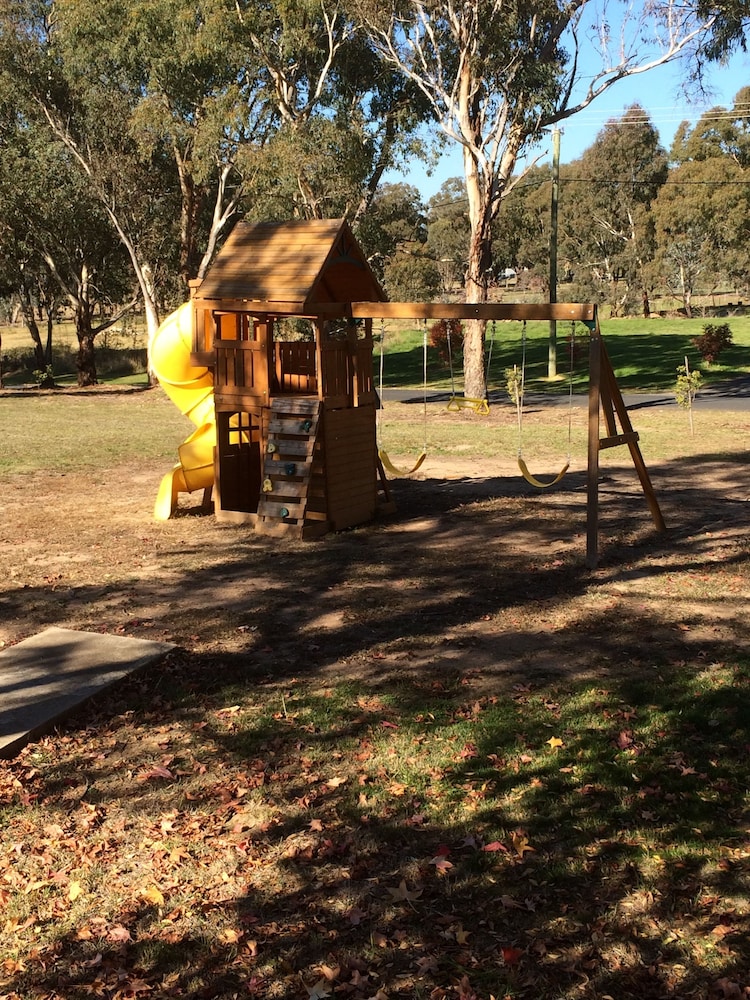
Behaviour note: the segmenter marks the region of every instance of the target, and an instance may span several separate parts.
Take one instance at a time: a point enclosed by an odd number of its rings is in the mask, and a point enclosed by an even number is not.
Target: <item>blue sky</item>
[[[576,159],[591,145],[607,120],[621,116],[630,105],[637,102],[648,112],[664,146],[669,149],[676,130],[682,121],[696,122],[705,111],[715,106],[730,107],[737,92],[742,86],[750,85],[750,56],[739,53],[726,67],[713,67],[708,78],[712,97],[690,100],[680,91],[684,70],[678,63],[661,67],[618,82],[587,109],[562,124],[561,159],[566,162]],[[463,174],[460,150],[452,143],[444,151],[436,168],[430,174],[425,164],[416,162],[406,174],[388,174],[388,182],[406,181],[418,188],[425,202],[436,194],[445,180]],[[551,160],[551,140],[541,144],[536,151],[543,162]]]

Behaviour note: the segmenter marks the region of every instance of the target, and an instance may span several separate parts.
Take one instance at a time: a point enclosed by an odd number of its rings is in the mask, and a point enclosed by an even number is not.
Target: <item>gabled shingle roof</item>
[[[316,303],[364,301],[385,301],[386,297],[346,222],[339,219],[254,224],[243,222],[237,224],[208,271],[196,294],[198,298],[244,300],[298,304],[300,313],[313,311]]]

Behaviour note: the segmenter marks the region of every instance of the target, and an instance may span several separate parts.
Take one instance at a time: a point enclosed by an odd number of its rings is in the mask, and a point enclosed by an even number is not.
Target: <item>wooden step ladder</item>
[[[327,519],[325,487],[322,458],[322,405],[319,399],[294,397],[277,397],[272,400],[263,468],[263,483],[257,510],[257,529],[263,533],[274,535],[284,535],[304,539],[318,537],[328,532],[331,526]]]

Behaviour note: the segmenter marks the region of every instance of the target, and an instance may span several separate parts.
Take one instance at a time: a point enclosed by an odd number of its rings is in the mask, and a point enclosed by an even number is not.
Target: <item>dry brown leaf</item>
[[[151,886],[141,890],[138,894],[140,897],[157,906],[163,906],[165,902],[165,898],[157,886]]]

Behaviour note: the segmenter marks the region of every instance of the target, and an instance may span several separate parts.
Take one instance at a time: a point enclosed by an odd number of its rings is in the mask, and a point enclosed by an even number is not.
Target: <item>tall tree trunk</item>
[[[46,373],[47,365],[44,347],[35,314],[30,291],[22,277],[20,304],[21,315],[32,339],[34,346],[36,368],[37,372]],[[52,379],[47,379],[46,375],[41,375],[40,380],[40,387],[50,387],[55,384]]]
[[[95,350],[94,346],[95,334],[92,328],[92,319],[90,306],[88,302],[78,299],[75,316],[76,333],[78,342],[77,369],[77,383],[79,387],[84,387],[98,384],[95,360]]]
[[[491,207],[488,196],[484,191],[474,164],[472,170],[467,169],[467,191],[469,198],[471,231],[465,283],[465,299],[467,303],[486,303],[488,298],[488,280],[492,259]],[[482,320],[470,320],[465,323],[464,336],[464,392],[467,397],[481,399],[486,397],[487,389],[484,356],[486,322]]]

